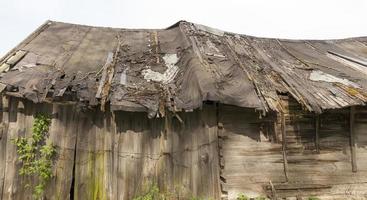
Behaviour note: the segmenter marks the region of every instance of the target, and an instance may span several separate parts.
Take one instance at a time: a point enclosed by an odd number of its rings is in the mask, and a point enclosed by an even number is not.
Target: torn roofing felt
[[[200,107],[203,101],[212,101],[261,110],[265,112],[273,111],[280,112],[282,108],[280,104],[279,94],[289,93],[309,111],[320,113],[324,110],[364,104],[367,100],[367,37],[324,41],[266,39],[225,32],[205,26],[182,21],[166,29],[125,29],[94,27],[48,21],[4,57],[0,62],[0,66],[2,89],[6,94],[28,99],[34,102],[77,102],[87,106],[110,106],[112,110],[139,111],[147,111],[150,117],[163,114],[166,107],[174,111],[190,110]]]

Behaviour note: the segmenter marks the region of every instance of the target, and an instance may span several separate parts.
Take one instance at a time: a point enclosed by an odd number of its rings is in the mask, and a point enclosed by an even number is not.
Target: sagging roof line
[[[252,76],[248,70],[247,70],[242,61],[241,61],[236,53],[231,47],[228,41],[228,38],[225,39],[225,44],[230,51],[231,55],[234,57],[238,64],[241,68],[246,74],[248,78],[253,84],[257,94],[259,97],[262,104],[264,108],[263,113],[265,116],[265,113],[269,112],[270,106],[266,100],[263,94],[264,93],[261,93],[259,86],[257,82]],[[274,109],[273,107],[272,109]]]
[[[260,110],[267,112],[280,110],[278,94],[288,93],[308,110],[314,112],[362,104],[367,101],[367,78],[346,65],[327,56],[331,52],[346,52],[348,57],[355,54],[357,58],[366,58],[367,46],[358,44],[353,41],[366,42],[367,38],[322,41],[304,40],[287,40],[259,38],[221,31],[216,29],[184,21],[180,21],[167,29],[127,29],[101,28],[55,22],[51,22],[32,35],[14,49],[10,56],[19,51],[28,51],[10,71],[1,74],[0,82],[10,87],[6,89],[12,94],[35,101],[46,101],[47,93],[53,94],[48,100],[56,101],[65,95],[75,95],[74,100],[92,107],[107,103],[116,110],[122,109],[132,111],[148,110],[153,117],[161,107],[162,101],[178,110],[191,110],[201,106],[203,101],[212,101]],[[122,51],[112,59],[117,63],[109,76],[108,87],[103,100],[96,95],[98,85],[102,77],[98,72],[105,63],[107,54],[116,50],[116,44]],[[144,72],[160,75],[172,65],[173,60],[177,69],[171,79],[164,82],[144,76]],[[124,45],[118,44],[115,37],[120,34],[124,41]],[[336,77],[326,81],[321,77],[311,78],[311,76]],[[50,62],[63,69],[51,68]],[[345,80],[337,83],[332,80]],[[352,49],[353,45],[359,48]],[[361,86],[355,89],[355,85]],[[7,60],[9,56],[2,60]]]

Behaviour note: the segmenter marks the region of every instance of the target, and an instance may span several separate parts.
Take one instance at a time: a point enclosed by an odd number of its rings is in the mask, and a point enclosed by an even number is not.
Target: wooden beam
[[[282,148],[283,158],[284,170],[286,182],[288,182],[288,165],[286,153],[286,129],[285,116],[283,112],[281,115],[281,123],[282,139]]]
[[[351,153],[352,171],[353,172],[357,172],[356,152],[357,146],[356,142],[355,141],[354,123],[355,113],[355,108],[356,107],[352,106],[350,108],[350,137]]]
[[[315,142],[316,152],[319,153],[320,153],[320,149],[319,134],[320,122],[320,118],[319,114],[316,114],[315,119]]]
[[[108,52],[106,61],[103,67],[102,68],[102,74],[96,94],[95,98],[100,99],[102,98],[102,94],[103,88],[106,83],[107,80],[108,82],[108,68],[113,62],[113,54],[112,52]]]

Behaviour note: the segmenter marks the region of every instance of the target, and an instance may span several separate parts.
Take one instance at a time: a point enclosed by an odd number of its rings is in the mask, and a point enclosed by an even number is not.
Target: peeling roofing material
[[[319,70],[312,70],[312,71],[310,74],[310,75],[309,79],[313,81],[317,81],[333,83],[337,83],[344,84],[344,85],[356,88],[362,88],[357,84],[355,83],[348,80],[349,79],[339,78],[334,76],[326,73]]]
[[[174,65],[178,62],[178,58],[176,54],[167,54],[163,56],[163,58],[165,65],[167,68],[164,72],[164,73],[157,72],[150,69],[150,65],[149,67],[148,65],[146,70],[145,68],[142,72],[143,75],[145,80],[149,81],[160,82],[164,84],[168,84],[168,83],[172,82],[175,77],[176,76],[179,69],[178,66]]]
[[[165,108],[175,111],[190,110],[201,107],[203,101],[212,101],[261,110],[265,113],[270,111],[281,112],[282,108],[280,104],[279,95],[287,93],[292,96],[309,111],[319,113],[327,109],[332,109],[355,105],[364,105],[367,100],[367,37],[332,40],[296,40],[268,39],[230,33],[205,26],[182,21],[166,29],[125,29],[94,27],[48,21],[0,60],[0,82],[2,91],[10,95],[28,99],[34,102],[73,102],[88,106],[101,106],[102,111],[108,105],[112,110],[147,111],[150,117],[164,115]]]

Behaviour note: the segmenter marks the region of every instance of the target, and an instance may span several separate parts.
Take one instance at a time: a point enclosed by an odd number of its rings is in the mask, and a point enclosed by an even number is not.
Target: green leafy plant
[[[133,200],[162,200],[167,199],[164,196],[164,194],[161,194],[159,189],[157,185],[153,184],[148,190],[146,193],[140,196],[135,197]]]
[[[40,199],[44,192],[47,183],[52,176],[52,170],[53,164],[52,159],[56,153],[56,147],[52,144],[46,144],[46,139],[48,135],[49,127],[51,124],[51,120],[48,116],[41,114],[36,114],[32,129],[32,134],[30,138],[24,137],[19,137],[12,140],[17,148],[18,159],[22,165],[19,170],[19,174],[23,176],[31,177],[35,177],[37,185],[33,189],[33,194],[36,199]],[[31,186],[28,184],[25,187],[27,188]]]
[[[266,197],[259,196],[257,197],[251,198],[246,195],[241,193],[241,195],[240,193],[236,199],[237,200],[266,200]]]
[[[308,200],[321,200],[319,198],[315,197],[308,197]]]
[[[239,194],[237,198],[235,199],[238,200],[249,200],[250,198],[244,194]]]
[[[143,193],[138,196],[134,196],[133,200],[174,200],[178,199],[193,200],[214,200],[211,198],[207,198],[197,197],[191,194],[187,194],[187,193],[181,196],[181,195],[183,191],[183,187],[176,186],[174,191],[173,193],[168,191],[161,191],[157,185],[155,183],[149,182],[149,184],[146,184],[142,192]]]

